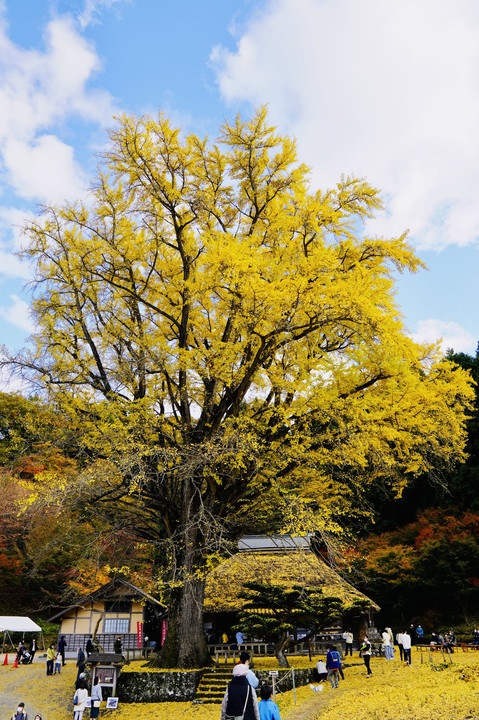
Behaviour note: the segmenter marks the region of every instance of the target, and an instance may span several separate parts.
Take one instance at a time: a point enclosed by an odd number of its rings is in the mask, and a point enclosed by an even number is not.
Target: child
[[[260,694],[261,700],[258,705],[260,717],[260,720],[280,720],[279,706],[271,700],[272,688],[267,685],[263,685],[260,690]]]
[[[62,656],[60,651],[58,651],[55,657],[54,674],[60,674],[61,670]]]

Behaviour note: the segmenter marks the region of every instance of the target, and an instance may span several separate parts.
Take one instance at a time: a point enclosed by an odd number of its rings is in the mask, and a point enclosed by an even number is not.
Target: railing
[[[224,660],[225,665],[231,658],[234,665],[237,659],[239,659],[240,653],[244,651],[248,652],[251,656],[256,655],[274,655],[274,646],[270,643],[254,642],[252,643],[244,643],[239,646],[235,645],[221,644],[212,644],[208,645],[208,650],[213,657],[214,655],[216,667],[221,663],[219,662]]]
[[[435,664],[433,662],[432,653],[437,652],[442,653],[443,662],[447,662],[447,659],[452,665],[452,652],[448,648],[441,645],[421,644],[415,644],[416,650],[420,651],[421,655],[421,665],[423,662],[423,653],[425,653],[429,660],[431,664]]]
[[[132,648],[128,649],[123,653],[126,659],[126,662],[129,663],[135,660],[148,660],[153,652],[154,648],[150,647],[144,648]]]
[[[271,656],[275,654],[273,643],[259,642],[247,642],[240,645],[232,644],[211,644],[207,646],[210,653],[214,658],[217,666],[222,662],[226,664],[231,660],[235,663],[241,652],[245,651],[252,655]],[[308,641],[292,643],[285,651],[289,656],[294,655],[307,655],[311,652],[312,655],[325,655],[327,646],[331,644],[336,647],[340,646],[341,653],[345,654],[345,643],[332,640],[314,641],[310,643]]]
[[[86,644],[91,634],[65,634],[64,634],[67,644],[67,652],[76,652],[80,646],[85,651]],[[108,653],[114,653],[114,643],[119,633],[111,634],[98,633],[96,637],[96,641],[101,647],[103,652]],[[133,649],[137,647],[137,633],[125,633],[120,635],[122,642],[123,652],[129,649]]]

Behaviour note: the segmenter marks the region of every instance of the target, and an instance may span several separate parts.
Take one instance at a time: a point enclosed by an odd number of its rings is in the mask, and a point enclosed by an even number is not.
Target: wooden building
[[[83,597],[75,604],[64,609],[49,619],[48,622],[60,622],[59,636],[64,634],[69,652],[77,651],[80,646],[84,650],[88,637],[96,632],[96,637],[104,652],[113,652],[115,638],[121,635],[123,650],[132,649],[138,647],[138,631],[140,622],[141,634],[153,639],[158,634],[158,622],[165,609],[157,600],[139,588],[122,579],[115,579],[88,595]]]
[[[236,616],[247,602],[242,596],[245,582],[253,580],[264,584],[287,585],[301,585],[307,587],[320,587],[325,596],[337,597],[341,599],[346,609],[344,616],[338,619],[338,628],[352,628],[355,638],[374,631],[374,613],[380,610],[378,605],[345,580],[310,549],[309,538],[282,536],[270,537],[260,536],[248,536],[241,539],[239,546],[239,552],[219,565],[208,575],[205,596],[205,628],[207,633],[219,637],[224,630],[234,642],[234,635],[230,629],[237,623]],[[363,609],[357,610],[357,601],[361,601]]]

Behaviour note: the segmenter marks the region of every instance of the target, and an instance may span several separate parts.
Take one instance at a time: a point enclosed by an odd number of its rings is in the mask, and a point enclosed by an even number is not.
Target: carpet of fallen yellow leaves
[[[409,667],[397,660],[372,659],[373,677],[367,680],[363,664],[345,668],[345,679],[336,691],[324,683],[322,692],[313,692],[308,685],[296,690],[297,703],[295,707],[292,692],[276,696],[283,720],[336,720],[342,716],[358,720],[437,720],[442,717],[457,720],[479,719],[479,653],[454,653],[452,665],[443,663],[437,657],[433,667],[425,656],[421,665],[419,653],[413,652],[413,664]],[[36,712],[40,712],[44,720],[63,720],[71,718],[72,710],[73,684],[76,673],[73,663],[62,670],[61,676],[46,678],[43,664],[14,669],[0,666],[0,717],[10,717],[17,702],[23,699],[32,720]],[[190,703],[122,704],[117,711],[106,711],[102,705],[100,717],[108,717],[114,720],[130,720],[136,717],[147,717],[151,720],[219,720],[219,705],[194,705]],[[273,658],[262,659],[256,658],[256,669],[269,669],[277,667]],[[290,658],[295,667],[311,666],[308,658]],[[139,661],[130,670],[138,670],[144,663]],[[356,654],[352,659],[355,664],[360,662]],[[83,717],[88,719],[88,710]]]
[[[364,672],[358,668],[352,668],[348,671],[344,685],[348,686],[347,692],[340,693],[321,713],[321,720],[335,720],[339,717],[350,717],[356,720],[436,720],[440,718],[459,720],[479,718],[479,653],[454,652],[452,664],[435,659],[432,666],[426,657],[421,665],[419,653],[413,651],[413,664],[408,666],[398,660],[394,661],[378,660],[371,663],[373,674],[372,678],[367,679]]]
[[[373,678],[367,679],[363,664],[345,668],[345,680],[341,682],[339,690],[332,690],[329,683],[323,684],[322,692],[313,692],[309,686],[298,688],[296,692],[297,705],[295,707],[292,691],[276,696],[283,720],[292,720],[298,717],[314,720],[319,717],[323,720],[336,720],[341,717],[357,720],[437,720],[441,718],[453,718],[457,720],[468,720],[479,718],[479,653],[467,653],[457,652],[452,656],[453,665],[444,663],[434,657],[434,665],[430,664],[426,654],[421,665],[419,652],[413,651],[413,664],[409,666],[397,660],[372,659]],[[189,703],[163,703],[148,705],[148,717],[152,720],[219,720],[219,706],[203,705],[193,705]],[[136,705],[124,706],[117,711],[116,720],[123,720],[143,714],[146,706]],[[278,666],[273,658],[257,659],[254,664],[257,669],[272,669]],[[308,657],[289,659],[295,667],[311,666]],[[352,662],[361,662],[356,653]]]

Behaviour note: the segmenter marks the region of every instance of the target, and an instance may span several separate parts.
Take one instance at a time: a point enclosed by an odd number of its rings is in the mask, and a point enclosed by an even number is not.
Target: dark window
[[[113,600],[105,600],[105,613],[131,613],[132,604],[131,600],[117,599]]]

